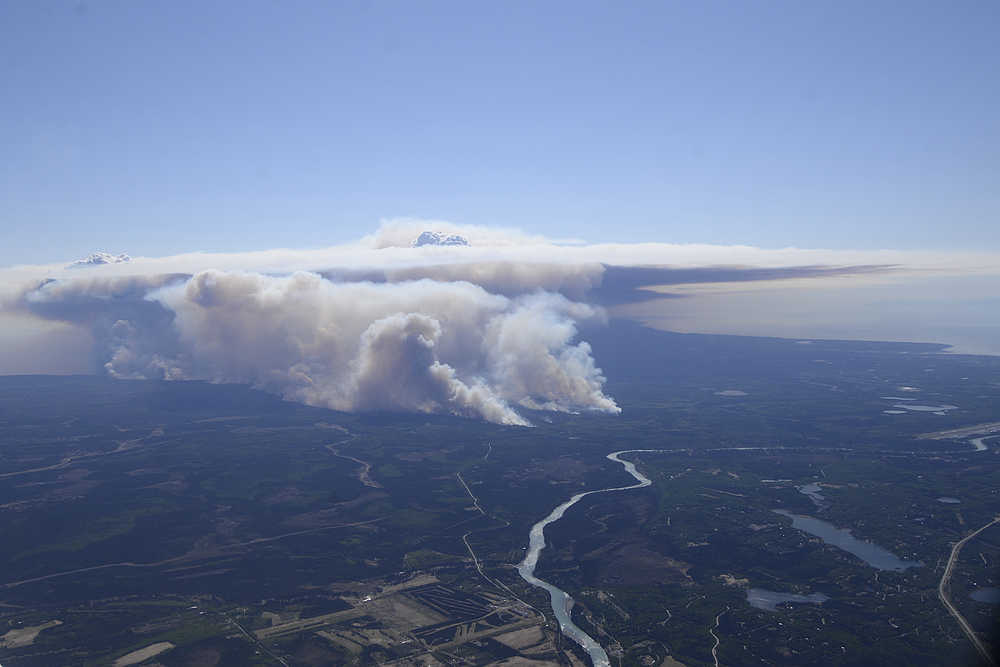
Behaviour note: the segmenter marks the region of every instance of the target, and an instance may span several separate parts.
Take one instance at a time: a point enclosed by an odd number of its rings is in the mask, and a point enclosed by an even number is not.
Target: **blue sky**
[[[0,265],[66,260],[100,249],[142,255],[320,246],[356,238],[387,218],[408,216],[517,227],[533,233],[599,242],[653,241],[842,248],[1000,249],[1000,5],[995,2],[691,2],[687,3],[483,2],[39,2],[0,4],[0,70],[4,92],[0,112]]]

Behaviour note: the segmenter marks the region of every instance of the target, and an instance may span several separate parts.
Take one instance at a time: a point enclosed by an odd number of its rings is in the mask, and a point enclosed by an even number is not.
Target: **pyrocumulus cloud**
[[[527,424],[516,408],[563,411],[596,410],[617,414],[617,404],[602,392],[603,377],[586,342],[576,341],[577,322],[602,316],[597,309],[542,290],[510,299],[467,282],[423,280],[377,284],[366,282],[336,283],[308,271],[280,277],[240,272],[203,271],[189,278],[172,277],[58,281],[43,284],[22,296],[22,307],[43,317],[88,326],[98,343],[98,352],[104,371],[117,378],[193,379],[246,383],[295,401],[347,411],[383,410],[456,414],[504,424]]]

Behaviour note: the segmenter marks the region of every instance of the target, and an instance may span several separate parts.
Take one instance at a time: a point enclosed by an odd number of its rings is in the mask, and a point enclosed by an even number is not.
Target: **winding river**
[[[572,621],[571,614],[573,599],[569,594],[557,587],[533,575],[541,552],[546,546],[544,534],[545,527],[563,517],[566,511],[584,497],[593,494],[642,488],[651,485],[651,480],[638,472],[634,463],[620,458],[623,453],[658,452],[664,450],[622,450],[607,455],[607,459],[622,464],[625,469],[638,483],[628,486],[612,487],[584,492],[573,495],[570,499],[559,505],[546,517],[532,526],[529,536],[529,545],[525,557],[517,566],[520,576],[531,585],[545,590],[550,594],[551,605],[562,633],[580,645],[589,655],[594,667],[611,667],[607,653],[601,645]]]

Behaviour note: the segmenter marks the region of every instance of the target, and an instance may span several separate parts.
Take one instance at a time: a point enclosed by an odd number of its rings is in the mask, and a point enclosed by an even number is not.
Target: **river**
[[[525,557],[517,566],[520,576],[531,585],[546,590],[550,596],[552,610],[555,615],[562,633],[581,646],[589,655],[594,667],[610,667],[610,662],[607,652],[600,644],[572,621],[571,614],[573,599],[569,594],[557,587],[533,575],[541,552],[546,546],[544,534],[545,527],[563,517],[566,511],[584,497],[592,494],[641,488],[651,485],[651,480],[638,472],[634,463],[621,459],[620,455],[628,453],[651,452],[664,450],[623,450],[606,455],[609,460],[622,464],[625,469],[638,483],[632,485],[601,489],[578,493],[558,506],[546,517],[532,526],[529,535],[529,544]]]

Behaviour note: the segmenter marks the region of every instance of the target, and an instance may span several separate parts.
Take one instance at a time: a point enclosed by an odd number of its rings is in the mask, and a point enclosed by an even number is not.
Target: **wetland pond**
[[[785,510],[771,510],[776,513],[792,519],[792,526],[796,529],[818,537],[825,543],[852,554],[876,569],[901,572],[909,568],[923,566],[922,562],[902,560],[891,552],[873,543],[859,539],[853,536],[850,530],[838,528],[832,524],[809,516],[794,514]]]
[[[1000,588],[992,587],[983,587],[977,589],[970,594],[970,598],[978,602],[994,605],[1000,604]]]
[[[750,588],[747,592],[747,601],[752,607],[767,611],[778,611],[777,606],[786,602],[797,603],[821,604],[830,598],[822,593],[813,593],[808,595],[778,592],[760,588]]]

